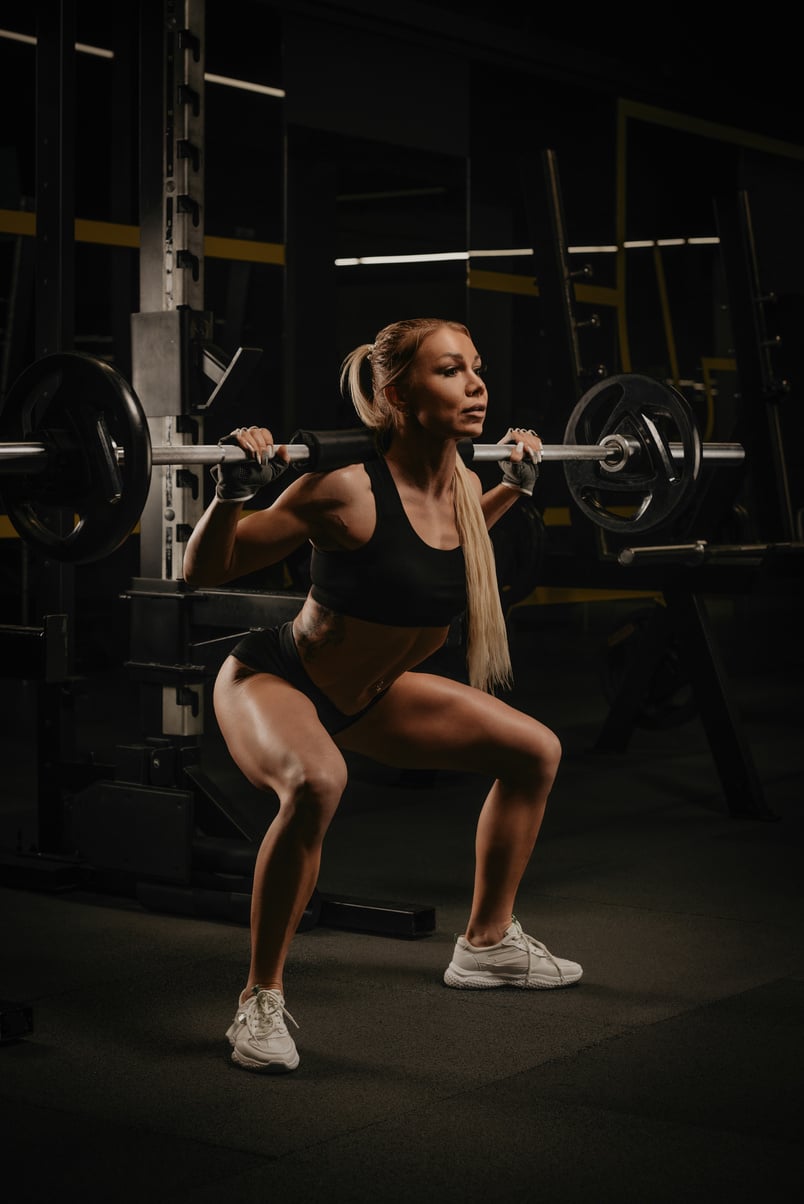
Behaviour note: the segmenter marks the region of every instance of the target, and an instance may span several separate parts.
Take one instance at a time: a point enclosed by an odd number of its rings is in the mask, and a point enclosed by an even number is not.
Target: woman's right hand
[[[253,498],[260,489],[272,483],[287,468],[288,460],[285,445],[275,445],[272,433],[267,428],[252,426],[238,428],[217,441],[220,446],[235,445],[243,449],[249,455],[246,460],[223,460],[211,468],[211,474],[216,484],[216,499],[225,502],[244,502]]]
[[[509,460],[499,462],[503,477],[502,484],[528,496],[532,496],[538,476],[542,450],[542,441],[535,431],[521,428],[509,428],[508,433],[497,443],[502,444],[515,443]]]

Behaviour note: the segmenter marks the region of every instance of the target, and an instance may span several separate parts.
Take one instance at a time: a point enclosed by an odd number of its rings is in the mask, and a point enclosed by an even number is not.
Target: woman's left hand
[[[510,428],[505,436],[497,442],[501,444],[515,444],[509,459],[500,462],[503,479],[502,484],[532,497],[538,474],[538,466],[541,461],[542,441],[535,431],[521,428]]]

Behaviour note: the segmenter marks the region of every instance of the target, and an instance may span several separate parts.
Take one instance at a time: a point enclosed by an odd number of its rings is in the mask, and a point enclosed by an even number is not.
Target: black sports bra
[[[465,563],[462,547],[442,551],[425,543],[415,532],[406,515],[394,481],[383,456],[364,463],[375,498],[376,520],[374,532],[365,544],[354,550],[325,551],[313,548],[310,565],[312,597],[321,604],[341,614],[394,626],[427,627],[446,627],[466,609]]]

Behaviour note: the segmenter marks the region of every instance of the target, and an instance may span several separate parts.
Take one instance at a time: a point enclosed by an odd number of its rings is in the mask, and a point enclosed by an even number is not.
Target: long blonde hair
[[[468,469],[458,454],[453,484],[455,519],[466,567],[467,609],[467,670],[470,684],[487,692],[509,687],[513,679],[506,625],[500,599],[493,548],[479,501]],[[378,447],[387,446],[398,423],[397,411],[387,397],[387,386],[404,384],[423,340],[439,328],[446,327],[471,336],[463,324],[442,319],[410,319],[388,325],[378,333],[373,344],[363,344],[353,350],[343,361],[340,378],[341,392],[348,393],[363,424],[377,433]],[[370,388],[364,386],[362,377],[370,367]]]

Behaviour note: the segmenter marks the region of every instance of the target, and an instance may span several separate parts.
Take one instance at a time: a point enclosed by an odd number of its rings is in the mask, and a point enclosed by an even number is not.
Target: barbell
[[[149,493],[153,465],[210,465],[246,459],[246,453],[235,445],[152,445],[147,420],[139,399],[121,374],[108,363],[86,354],[67,352],[43,357],[21,373],[8,392],[0,410],[0,483],[4,507],[17,533],[46,556],[63,562],[86,563],[103,559],[123,543],[139,521]],[[743,462],[746,450],[739,443],[702,443],[691,408],[679,391],[650,377],[628,374],[602,379],[579,400],[570,417],[562,444],[543,446],[542,461],[562,461],[571,497],[585,515],[604,529],[631,534],[657,527],[676,515],[691,499],[703,461],[731,465]],[[306,471],[325,471],[377,455],[374,433],[362,428],[339,431],[297,431],[286,445],[292,467]],[[457,446],[466,463],[509,459],[514,444],[477,444],[465,439]],[[70,521],[54,520],[54,513],[69,511]]]

